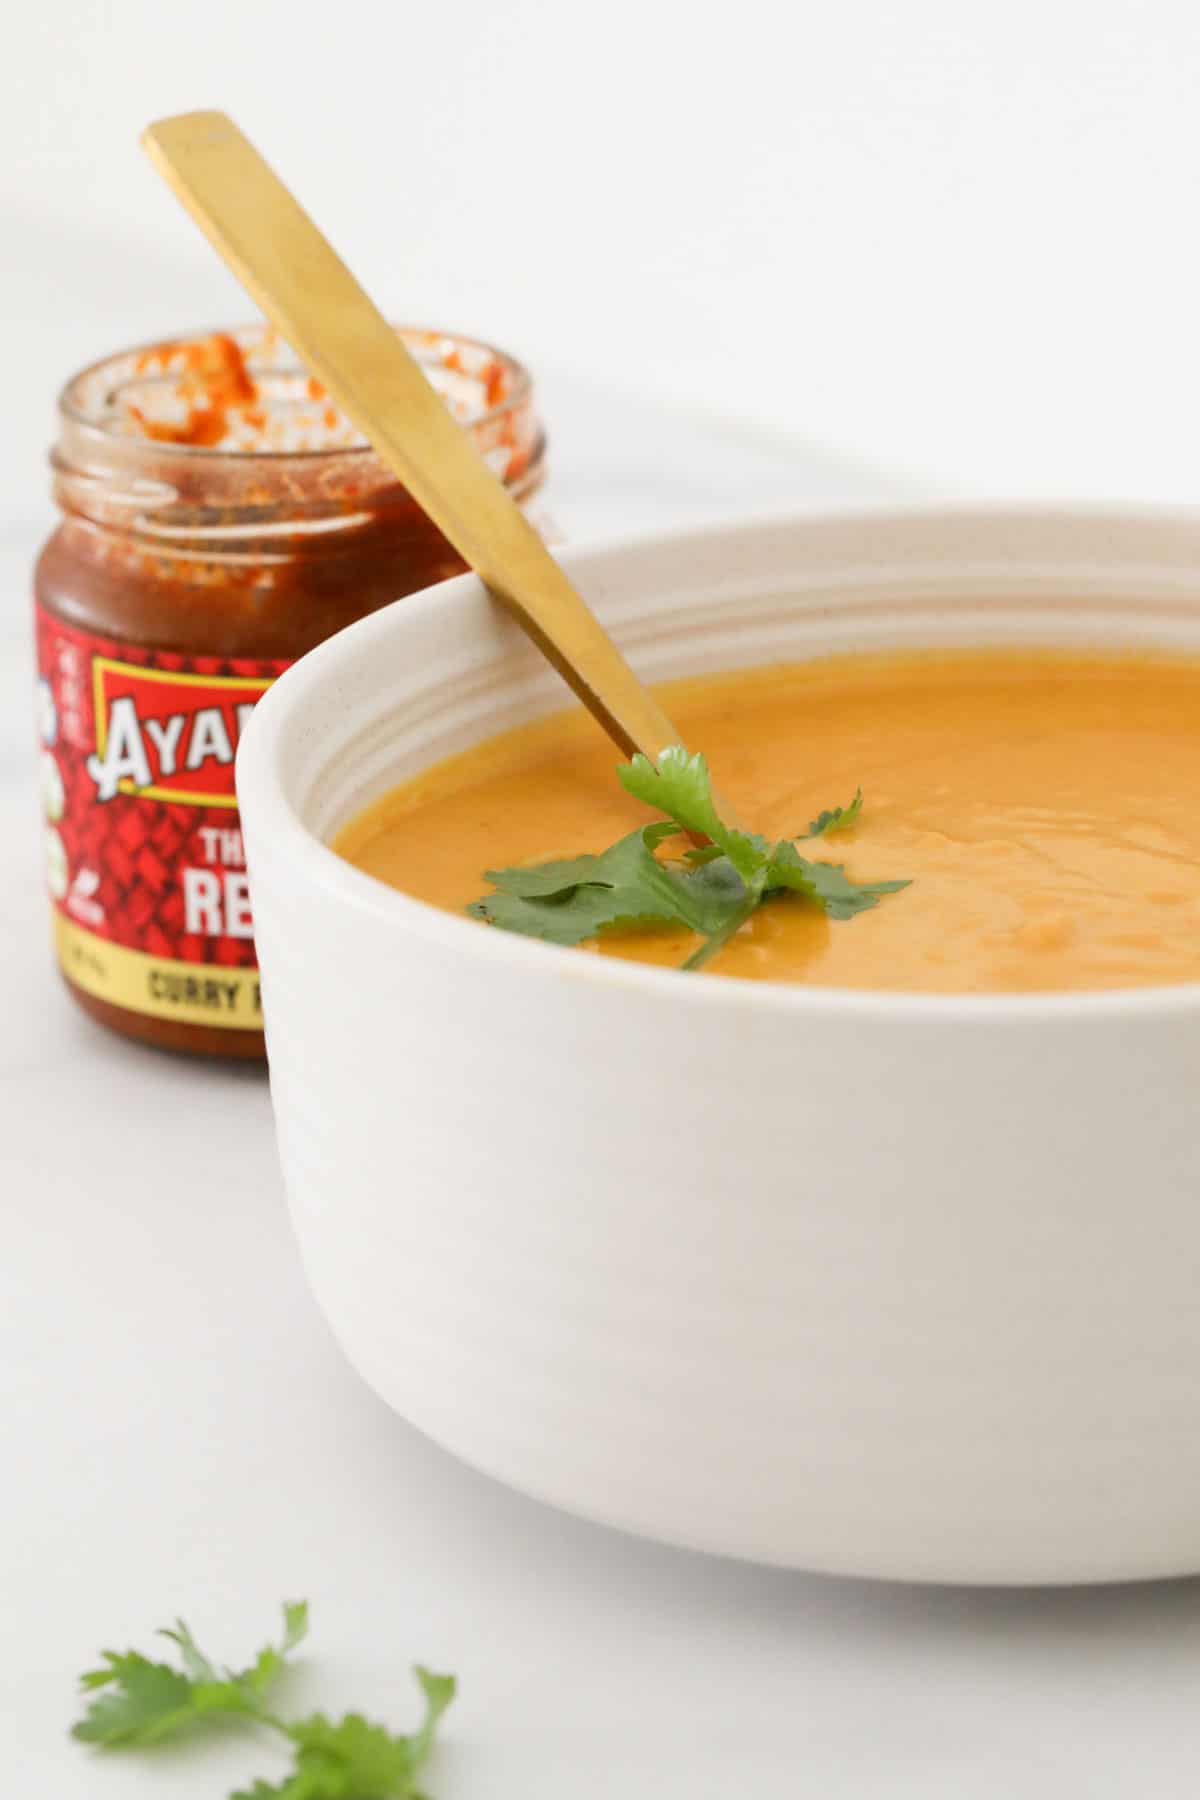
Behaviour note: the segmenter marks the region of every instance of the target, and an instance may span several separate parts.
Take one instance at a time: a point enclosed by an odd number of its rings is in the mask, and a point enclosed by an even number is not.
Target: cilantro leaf
[[[419,1768],[427,1758],[431,1748],[438,1721],[456,1696],[457,1684],[454,1676],[435,1673],[421,1665],[415,1665],[414,1674],[426,1702],[425,1718],[411,1741],[414,1768]]]
[[[617,927],[654,923],[678,923],[703,934],[723,925],[730,901],[713,886],[672,870],[654,855],[654,848],[676,829],[658,823],[631,833],[602,854],[485,873],[498,892],[472,903],[467,912],[502,928],[563,945],[574,945]]]
[[[285,1657],[307,1637],[309,1626],[309,1609],[307,1600],[298,1602],[285,1602],[283,1606],[284,1624],[284,1635],[279,1647],[279,1653]]]
[[[682,746],[670,746],[659,755],[656,764],[640,753],[616,772],[627,792],[671,818],[685,831],[708,839],[726,855],[743,879],[752,878],[762,866],[768,848],[764,838],[727,827],[718,816],[711,792],[711,777],[703,754],[689,755]]]
[[[693,972],[700,970],[722,949],[750,918],[759,905],[761,896],[757,891],[747,895],[744,889],[742,904],[731,912],[722,926],[707,936],[697,949],[680,965],[684,971]]]
[[[71,1734],[79,1741],[110,1747],[159,1742],[207,1718],[218,1716],[263,1716],[262,1696],[283,1668],[286,1655],[303,1638],[307,1616],[305,1605],[285,1606],[285,1629],[281,1645],[263,1649],[250,1669],[239,1673],[218,1669],[200,1650],[183,1620],[161,1632],[179,1648],[181,1668],[154,1661],[137,1652],[103,1652],[104,1667],[84,1673],[80,1680],[84,1693],[99,1693]]]
[[[749,888],[727,857],[719,853],[715,858],[708,858],[686,872],[683,878],[689,896],[703,922],[703,929],[708,933],[724,929],[733,913],[752,895],[757,899],[757,885]]]
[[[186,1675],[168,1665],[154,1662],[135,1652],[123,1653],[103,1652],[107,1668],[87,1672],[82,1683],[89,1691],[111,1683],[110,1689],[93,1702],[84,1717],[73,1727],[73,1736],[79,1741],[110,1745],[156,1742],[193,1719],[192,1700],[195,1685]]]
[[[763,837],[726,826],[718,815],[706,759],[673,745],[653,762],[639,754],[616,772],[627,791],[668,815],[669,820],[628,834],[604,852],[485,873],[496,892],[467,906],[469,915],[502,928],[569,947],[617,929],[672,923],[696,934],[703,940],[681,965],[688,972],[702,968],[733,937],[761,903],[789,891],[822,907],[829,917],[843,921],[878,904],[880,898],[910,885],[905,881],[855,883],[842,866],[805,859],[790,839],[770,847]],[[861,788],[848,805],[821,812],[809,825],[809,839],[851,826],[863,809]],[[706,840],[673,865],[655,854],[665,840],[680,833]]]
[[[562,902],[531,899],[501,893],[475,902],[467,910],[470,915],[504,930],[569,947],[597,937],[605,930],[636,927],[653,922],[662,923],[674,914],[647,902],[644,896],[593,885],[573,892]]]
[[[234,1680],[195,1681],[166,1664],[153,1662],[133,1651],[122,1655],[107,1652],[109,1689],[93,1701],[85,1717],[74,1726],[72,1734],[77,1740],[105,1746],[157,1743],[207,1717],[249,1715],[256,1711],[246,1691]],[[89,1689],[100,1685],[98,1670],[85,1682]]]
[[[781,841],[773,851],[766,878],[768,894],[784,889],[801,894],[820,903],[831,918],[843,921],[875,906],[881,897],[907,887],[911,883],[902,880],[861,884],[852,882],[845,874],[844,866],[810,861],[800,855],[791,842]]]
[[[200,1652],[190,1631],[182,1619],[178,1619],[174,1628],[163,1628],[158,1634],[175,1642],[180,1650],[184,1673],[192,1682],[210,1682],[219,1679],[217,1670]]]
[[[232,1678],[255,1695],[263,1695],[282,1671],[287,1655],[303,1641],[308,1629],[308,1608],[306,1602],[284,1603],[284,1633],[278,1646],[267,1646],[260,1650],[253,1664]]]
[[[675,826],[664,823],[642,828],[620,840],[600,855],[583,855],[569,859],[553,860],[495,871],[487,870],[485,876],[499,891],[527,899],[562,896],[581,885],[596,884],[615,886],[628,885],[644,873],[644,860],[640,853],[642,848],[652,852],[667,838],[679,834]]]
[[[856,791],[853,800],[845,807],[837,807],[823,811],[808,826],[806,837],[814,838],[847,828],[855,822],[861,812],[863,804],[863,791],[860,786]]]
[[[385,1800],[410,1794],[415,1767],[411,1739],[393,1734],[353,1712],[334,1722],[318,1714],[287,1728],[297,1748],[294,1775],[282,1791],[291,1800],[311,1797],[332,1800]]]
[[[275,1786],[259,1780],[249,1789],[232,1796],[232,1800],[417,1800],[413,1780],[430,1753],[437,1721],[453,1699],[456,1686],[453,1677],[437,1675],[419,1666],[414,1672],[426,1700],[426,1717],[417,1732],[409,1736],[394,1733],[354,1712],[334,1721],[319,1713],[282,1727],[294,1747],[294,1768],[284,1781]]]
[[[284,1607],[284,1632],[279,1644],[266,1647],[246,1671],[220,1671],[199,1649],[182,1620],[162,1633],[177,1646],[182,1668],[154,1662],[137,1652],[103,1654],[103,1665],[81,1676],[83,1691],[98,1694],[72,1734],[82,1741],[114,1749],[156,1743],[206,1716],[235,1715],[281,1734],[293,1752],[293,1769],[277,1784],[260,1778],[231,1796],[231,1800],[421,1800],[414,1778],[429,1755],[438,1721],[456,1693],[455,1679],[418,1666],[414,1672],[426,1704],[422,1722],[411,1736],[394,1733],[354,1712],[334,1721],[319,1713],[289,1724],[264,1708],[262,1694],[308,1631],[307,1604],[297,1602]]]

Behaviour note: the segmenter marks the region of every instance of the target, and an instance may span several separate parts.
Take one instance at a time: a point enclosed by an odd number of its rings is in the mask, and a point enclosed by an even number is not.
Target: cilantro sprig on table
[[[667,816],[625,836],[602,853],[484,872],[495,892],[470,904],[467,912],[502,929],[571,946],[615,930],[666,924],[686,927],[702,940],[681,966],[692,972],[707,964],[763,903],[789,893],[819,905],[831,919],[844,920],[875,906],[881,897],[910,885],[904,879],[860,884],[848,879],[843,865],[810,860],[797,850],[797,841],[825,837],[856,822],[863,805],[861,789],[848,805],[821,812],[801,838],[775,842],[726,825],[717,814],[706,758],[675,745],[663,751],[654,763],[641,754],[616,770],[627,792]],[[657,854],[663,844],[682,835],[700,844],[672,863]]]
[[[284,1668],[288,1655],[305,1637],[309,1621],[306,1602],[284,1606],[284,1629],[280,1642],[262,1649],[251,1666],[241,1671],[218,1667],[202,1654],[183,1621],[159,1633],[177,1645],[179,1667],[134,1652],[103,1652],[102,1666],[81,1676],[83,1693],[92,1697],[85,1715],[72,1729],[75,1739],[101,1748],[116,1749],[155,1745],[218,1719],[268,1727],[286,1740],[293,1766],[280,1782],[258,1780],[231,1795],[230,1800],[421,1800],[415,1780],[429,1753],[438,1719],[455,1696],[455,1680],[418,1666],[414,1672],[425,1701],[424,1720],[412,1735],[396,1734],[354,1712],[335,1720],[318,1713],[288,1722],[267,1705],[267,1694]]]

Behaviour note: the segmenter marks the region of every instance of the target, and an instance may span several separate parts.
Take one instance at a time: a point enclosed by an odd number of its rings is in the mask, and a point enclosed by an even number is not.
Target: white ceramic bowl
[[[239,759],[281,1155],[296,1228],[314,1293],[354,1366],[406,1418],[463,1458],[515,1486],[584,1515],[683,1544],[814,1569],[911,1578],[1005,1582],[1129,1579],[1200,1568],[1200,989],[1006,998],[875,995],[682,976],[535,944],[432,909],[344,865],[324,843],[360,807],[431,761],[564,702],[562,687],[469,576],[402,602],[336,636],[284,677],[258,707]],[[867,647],[1022,643],[1177,646],[1200,652],[1200,516],[957,511],[848,515],[721,529],[567,555],[565,562],[642,673],[655,679]]]

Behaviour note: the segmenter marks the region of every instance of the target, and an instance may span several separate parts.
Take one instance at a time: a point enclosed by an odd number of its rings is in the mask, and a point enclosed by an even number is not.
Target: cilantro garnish
[[[812,861],[801,855],[792,839],[770,844],[763,837],[726,826],[717,813],[706,759],[673,745],[653,762],[639,754],[616,771],[626,791],[667,816],[667,820],[637,829],[601,853],[484,873],[495,891],[466,908],[469,914],[503,929],[569,946],[620,928],[683,925],[703,940],[681,967],[698,970],[716,954],[763,903],[790,892],[822,907],[830,919],[845,920],[876,905],[881,897],[910,885],[902,880],[861,884],[848,879],[843,865]],[[809,825],[806,838],[822,837],[856,822],[864,801],[860,789],[848,806],[823,812]],[[667,840],[683,835],[690,837],[694,846],[672,863],[656,853]]]
[[[95,1696],[71,1734],[81,1741],[106,1749],[146,1746],[180,1735],[215,1718],[237,1718],[279,1733],[288,1744],[293,1766],[278,1783],[259,1779],[229,1800],[420,1800],[415,1780],[431,1749],[437,1721],[455,1695],[455,1679],[417,1667],[414,1673],[425,1700],[424,1721],[412,1735],[395,1734],[354,1712],[334,1721],[319,1713],[293,1721],[282,1720],[266,1704],[266,1694],[283,1670],[288,1655],[307,1634],[308,1605],[299,1603],[284,1606],[284,1629],[280,1642],[262,1649],[252,1665],[242,1671],[218,1668],[203,1655],[182,1620],[160,1634],[177,1645],[179,1666],[155,1661],[135,1651],[103,1653],[103,1666],[80,1677],[84,1693]]]
[[[859,788],[848,806],[835,808],[821,812],[816,819],[810,822],[805,837],[812,838],[822,836],[847,828],[858,820],[863,804],[863,790]]]

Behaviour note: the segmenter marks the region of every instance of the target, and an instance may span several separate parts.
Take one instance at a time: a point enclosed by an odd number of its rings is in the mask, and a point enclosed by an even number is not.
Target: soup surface
[[[863,813],[850,830],[800,846],[806,856],[839,863],[859,881],[911,878],[913,885],[849,921],[833,922],[811,903],[793,896],[769,901],[709,965],[711,974],[839,987],[944,992],[1097,989],[1200,981],[1200,659],[1029,650],[837,657],[667,686],[661,696],[687,747],[706,752],[717,784],[748,826],[772,838],[803,834],[809,819],[865,790]],[[600,850],[653,816],[621,789],[613,772],[618,755],[582,711],[555,716],[486,742],[398,787],[343,830],[334,848],[383,882],[456,913],[489,891],[483,870]],[[681,927],[611,934],[583,951],[662,965],[680,964],[698,941]]]

